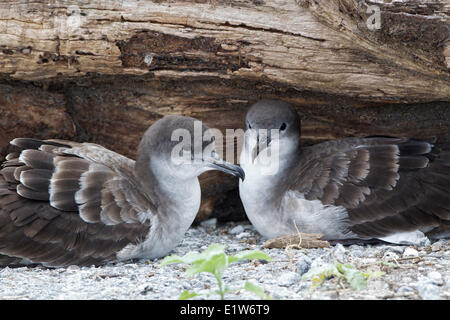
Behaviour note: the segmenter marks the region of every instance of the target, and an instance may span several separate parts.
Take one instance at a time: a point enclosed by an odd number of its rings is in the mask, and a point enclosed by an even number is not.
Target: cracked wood
[[[353,0],[314,1],[310,0],[274,1],[103,1],[54,1],[13,1],[0,2],[0,72],[12,79],[35,80],[63,77],[80,77],[90,73],[111,74],[146,75],[161,76],[170,71],[182,78],[185,71],[190,71],[192,76],[202,77],[204,71],[217,78],[242,79],[251,77],[285,84],[299,90],[309,90],[369,99],[409,102],[442,100],[450,99],[450,80],[449,3],[444,1],[429,1],[419,5],[416,1],[390,2],[367,1],[367,5],[379,5],[382,14],[381,29],[370,31],[365,23],[369,16],[363,3]]]

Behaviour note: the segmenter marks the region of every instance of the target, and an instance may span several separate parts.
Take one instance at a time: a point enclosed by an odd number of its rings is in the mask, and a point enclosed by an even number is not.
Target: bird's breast
[[[306,200],[302,195],[297,192],[291,191],[283,191],[282,194],[276,194],[277,190],[271,190],[271,195],[261,188],[261,184],[249,182],[240,183],[240,195],[244,208],[249,219],[258,231],[264,236],[270,238],[301,232],[306,233],[318,233],[323,234],[325,239],[341,239],[350,238],[355,235],[348,233],[346,221],[348,215],[346,209],[342,207],[325,205],[319,200]]]
[[[170,196],[170,200],[161,201],[156,214],[150,213],[151,218],[150,222],[151,226],[147,235],[143,241],[137,244],[128,245],[117,254],[118,259],[122,260],[143,258],[150,259],[159,258],[165,256],[181,242],[187,230],[193,222],[200,206],[201,196],[200,186],[198,180],[188,186],[185,193],[176,193]]]

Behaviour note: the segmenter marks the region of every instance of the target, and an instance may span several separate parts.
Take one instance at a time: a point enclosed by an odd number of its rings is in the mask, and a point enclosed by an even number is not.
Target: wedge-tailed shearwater
[[[153,124],[145,133],[139,145],[136,162],[130,159],[96,144],[56,140],[40,140],[21,138],[10,141],[18,148],[18,152],[10,153],[3,164],[0,174],[0,265],[35,263],[51,266],[84,265],[100,264],[107,261],[137,258],[155,258],[164,256],[178,244],[193,221],[200,206],[200,188],[198,176],[208,170],[220,170],[244,178],[240,167],[223,161],[215,152],[214,141],[200,140],[200,148],[194,147],[199,139],[180,146],[179,140],[172,141],[173,130],[184,129],[192,139],[194,135],[195,119],[181,116],[166,116]],[[172,158],[175,148],[179,154],[198,160],[174,162]],[[208,128],[200,124],[200,134],[205,133]]]
[[[450,143],[435,145],[435,139],[423,140],[378,136],[359,138],[345,138],[305,147],[300,146],[301,120],[297,112],[289,103],[278,100],[261,100],[251,107],[246,116],[246,130],[240,162],[246,176],[245,181],[240,181],[240,196],[249,219],[261,234],[270,238],[300,232],[322,234],[324,240],[356,240],[379,239],[394,243],[424,243],[427,239],[424,234],[430,238],[450,237]],[[274,171],[264,170],[268,165],[267,159],[276,154],[276,150],[280,151]],[[266,129],[274,129],[272,136]],[[265,162],[260,160],[263,155],[267,158]]]

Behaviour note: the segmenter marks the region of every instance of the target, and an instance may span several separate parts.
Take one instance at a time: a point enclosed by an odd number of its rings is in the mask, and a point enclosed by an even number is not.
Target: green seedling
[[[363,290],[367,287],[366,280],[370,278],[380,276],[386,274],[383,272],[363,272],[357,269],[353,265],[348,263],[344,264],[340,263],[334,264],[328,264],[314,268],[308,271],[302,278],[304,280],[311,280],[312,282],[310,289],[313,290],[320,286],[325,280],[334,277],[338,279],[341,284],[344,279],[354,290]]]
[[[171,264],[184,263],[191,266],[186,271],[187,276],[193,276],[203,272],[209,273],[213,275],[217,281],[218,285],[218,290],[213,292],[219,294],[222,301],[225,297],[225,293],[234,292],[241,290],[246,290],[258,296],[259,298],[270,299],[270,297],[264,293],[264,290],[257,286],[247,281],[244,287],[242,288],[232,290],[224,286],[222,278],[224,272],[230,264],[240,261],[247,260],[260,260],[271,261],[271,258],[263,252],[256,250],[243,251],[230,256],[225,253],[225,246],[217,244],[211,244],[207,249],[200,253],[190,252],[182,257],[175,255],[168,256],[161,261],[160,267]],[[199,294],[186,290],[181,293],[180,299],[189,299],[200,295]]]

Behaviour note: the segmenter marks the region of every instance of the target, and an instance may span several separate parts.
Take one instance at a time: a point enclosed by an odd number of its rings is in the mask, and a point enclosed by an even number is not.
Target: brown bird
[[[0,173],[0,265],[39,263],[47,266],[88,265],[103,263],[107,261],[140,258],[155,258],[164,256],[178,244],[193,221],[200,205],[200,189],[198,175],[209,170],[219,170],[244,178],[240,167],[225,162],[216,155],[214,141],[203,141],[202,137],[194,137],[195,119],[181,116],[167,116],[156,122],[146,131],[139,145],[136,162],[96,144],[54,140],[39,140],[24,138],[15,139],[10,143],[18,148],[18,152],[10,153],[3,164]],[[191,140],[181,142],[172,140],[172,133],[178,129],[184,130]],[[182,155],[197,161],[173,162],[173,150],[178,150]],[[201,124],[199,133],[204,134],[209,128]],[[200,148],[193,147],[200,142]]]
[[[379,239],[394,243],[423,243],[427,241],[424,234],[430,238],[450,237],[450,144],[445,144],[440,147],[435,146],[435,139],[423,141],[407,138],[382,137],[350,138],[336,140],[305,147],[300,146],[301,120],[295,109],[288,103],[277,100],[262,100],[253,105],[247,113],[245,141],[240,163],[246,175],[245,181],[240,181],[240,196],[249,219],[262,235],[271,238],[298,232],[322,234],[324,240],[358,240]],[[272,134],[264,129],[275,130]]]

